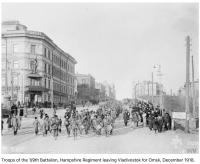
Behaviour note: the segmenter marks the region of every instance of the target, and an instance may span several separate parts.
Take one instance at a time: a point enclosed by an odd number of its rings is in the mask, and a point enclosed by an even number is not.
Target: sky
[[[90,74],[94,77],[96,82],[101,82],[106,81],[115,85],[116,91],[116,98],[120,100],[124,98],[131,98],[133,82],[137,82],[150,81],[152,71],[154,74],[154,81],[160,82],[157,73],[157,69],[153,68],[155,64],[161,64],[161,71],[163,75],[161,81],[164,86],[164,91],[169,93],[171,88],[176,95],[180,87],[184,85],[186,78],[186,38],[188,35],[192,39],[191,51],[190,55],[194,57],[195,80],[199,78],[199,8],[198,3],[2,3],[2,21],[9,20],[17,20],[22,24],[27,26],[28,30],[44,32],[49,37],[64,51],[73,56],[78,62],[75,67],[76,72],[83,74]]]

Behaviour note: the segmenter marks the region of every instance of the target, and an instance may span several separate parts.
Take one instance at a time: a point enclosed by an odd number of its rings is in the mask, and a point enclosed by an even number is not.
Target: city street
[[[75,154],[79,153],[80,154],[88,153],[95,154],[131,154],[154,153],[159,154],[164,153],[169,154],[176,153],[180,154],[185,153],[199,153],[198,146],[198,134],[187,134],[183,132],[179,131],[168,131],[156,134],[147,127],[143,128],[140,126],[136,129],[130,129],[130,121],[125,128],[122,117],[122,113],[116,120],[113,135],[106,138],[104,134],[98,137],[89,129],[89,134],[82,137],[78,136],[77,140],[74,140],[72,136],[68,137],[64,126],[62,126],[62,131],[59,135],[57,140],[54,140],[52,132],[47,137],[43,137],[40,131],[38,136],[35,136],[32,124],[34,120],[33,116],[27,118],[23,118],[22,122],[22,126],[18,133],[15,137],[12,130],[8,131],[5,123],[4,127],[2,139],[2,153],[15,153],[19,154],[24,153],[26,154],[31,153],[55,154],[60,153]],[[56,114],[61,117],[64,123],[64,118],[63,118],[65,111],[64,109],[59,109]],[[96,110],[99,106],[91,106],[88,110]],[[46,112],[47,112],[51,118],[52,112],[49,108]],[[78,107],[77,110],[80,111],[83,107]],[[39,118],[40,123],[43,122]],[[7,122],[4,118],[4,123]]]

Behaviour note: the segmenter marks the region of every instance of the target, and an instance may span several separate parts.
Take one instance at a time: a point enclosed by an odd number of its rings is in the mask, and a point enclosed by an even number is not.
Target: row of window
[[[61,78],[61,80],[65,81],[72,85],[74,85],[74,77],[70,76],[70,75],[63,72],[60,72],[60,70],[54,69],[53,72],[53,76],[59,79]]]
[[[18,53],[19,51],[19,45],[17,44],[13,44],[13,53]],[[36,45],[31,45],[30,49],[30,53],[33,54],[37,53],[36,52]],[[4,43],[2,46],[2,53],[6,53],[6,46]]]
[[[18,61],[13,61],[13,69],[18,69],[19,68]],[[2,61],[2,69],[6,69],[6,62],[4,61]],[[8,62],[7,67],[9,70],[11,66],[11,62]]]
[[[63,103],[67,103],[67,97],[62,97],[55,95],[54,96],[54,103],[57,104],[60,102]]]
[[[62,85],[61,83],[61,85],[58,83],[54,82],[53,86],[54,90],[60,92],[65,93],[70,95],[74,95],[74,89],[68,86]]]
[[[13,77],[13,86],[19,86],[18,77]],[[3,76],[1,79],[1,85],[4,86],[5,86],[5,78]]]
[[[55,55],[53,56],[54,62],[54,63],[62,67],[63,68],[68,70],[69,72],[74,73],[75,73],[74,67],[72,66],[68,63],[64,61]]]

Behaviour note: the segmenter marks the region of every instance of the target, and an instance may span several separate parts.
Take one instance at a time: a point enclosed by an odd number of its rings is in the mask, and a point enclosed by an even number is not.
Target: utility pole
[[[190,79],[190,38],[191,37],[187,36],[186,47],[186,110],[185,108],[186,115],[185,128],[185,132],[188,133],[189,133],[189,95]]]
[[[153,71],[152,73],[152,105],[154,101],[153,90]]]
[[[193,115],[194,127],[196,130],[196,117],[195,104],[195,91],[194,78],[194,69],[193,56],[192,57],[192,74],[193,88]]]
[[[14,103],[14,99],[13,88],[13,72],[11,68],[11,85],[12,97],[12,103]]]

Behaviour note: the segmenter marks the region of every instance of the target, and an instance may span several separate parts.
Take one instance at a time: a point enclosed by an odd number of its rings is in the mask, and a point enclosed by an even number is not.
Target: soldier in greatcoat
[[[58,115],[54,115],[51,120],[51,127],[53,131],[54,135],[54,139],[56,140],[58,135],[58,131],[59,123],[57,116]]]
[[[36,137],[37,136],[40,128],[41,128],[40,122],[38,120],[36,116],[35,119],[33,123],[33,126]]]
[[[64,125],[65,125],[67,132],[69,138],[70,136],[70,120],[68,116],[66,116],[64,121]]]
[[[47,118],[44,118],[41,128],[42,128],[43,138],[46,134],[47,137],[48,126],[48,122]]]
[[[74,140],[77,138],[78,125],[78,121],[77,121],[75,116],[73,116],[70,123],[71,128],[73,132]]]
[[[18,127],[18,119],[15,114],[14,114],[11,121],[12,128],[13,126],[14,135],[17,135]]]

